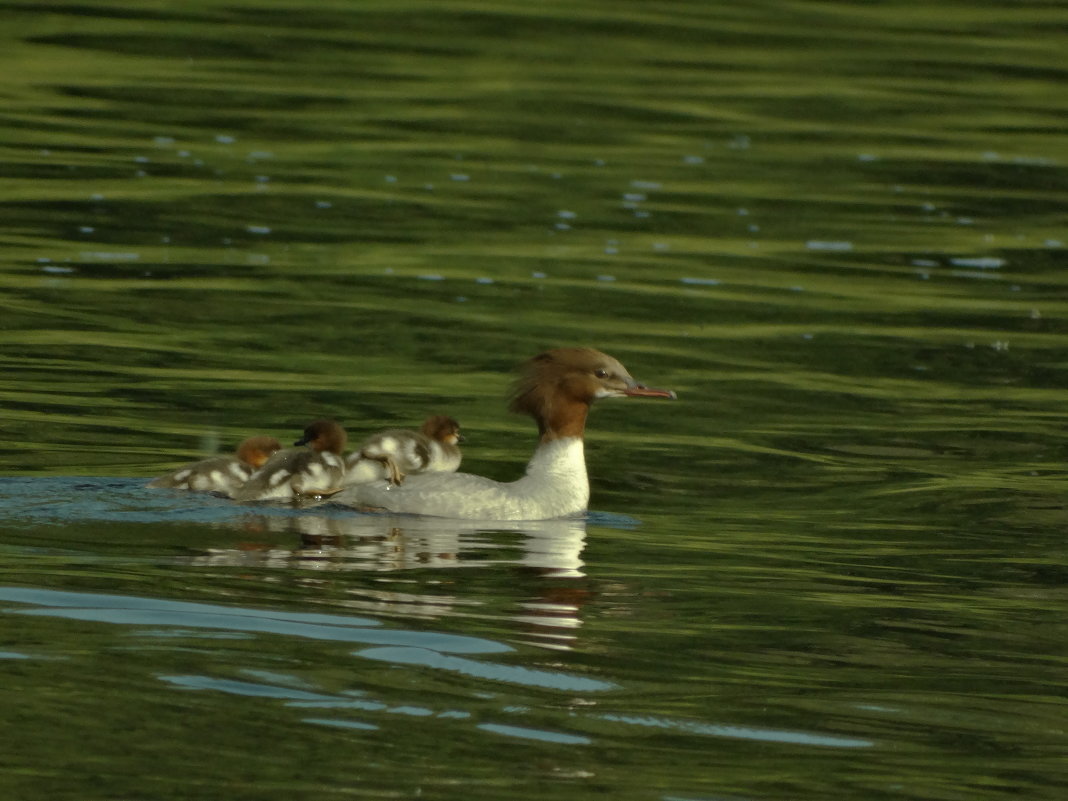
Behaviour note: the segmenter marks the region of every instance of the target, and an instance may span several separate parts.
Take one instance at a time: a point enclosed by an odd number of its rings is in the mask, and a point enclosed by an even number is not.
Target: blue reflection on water
[[[538,729],[500,724],[485,723],[476,726],[481,730],[513,737],[565,744],[585,745],[592,743],[589,737],[574,735]]]
[[[593,716],[602,720],[631,725],[668,729],[693,734],[739,739],[786,743],[801,745],[846,748],[861,748],[874,746],[873,742],[865,739],[819,735],[802,732],[709,723],[653,716],[636,716],[605,713]]]
[[[0,587],[0,601],[35,605],[29,608],[5,608],[7,614],[40,615],[125,625],[173,626],[194,636],[217,629],[377,645],[353,653],[362,658],[453,673],[473,679],[572,693],[599,692],[621,689],[613,682],[562,672],[483,662],[452,654],[481,654],[511,651],[509,646],[483,638],[435,632],[388,630],[377,628],[379,621],[355,616],[280,612],[122,595],[81,593],[17,587]],[[160,680],[183,689],[280,700],[293,707],[463,720],[471,716],[466,710],[437,711],[419,704],[389,704],[376,700],[352,697],[363,692],[348,692],[336,695],[293,686],[293,678],[261,671],[252,673],[265,683],[197,675],[157,675]],[[608,713],[571,716],[574,722],[584,718],[630,727],[665,729],[687,734],[833,748],[861,748],[874,746],[872,740],[669,718]],[[488,722],[476,725],[480,730],[501,735],[558,744],[589,744],[590,738],[530,727]],[[365,730],[378,728],[372,724],[335,718],[306,718],[307,723]],[[502,708],[501,713],[525,713],[525,708],[512,705]],[[0,651],[0,658],[19,659],[25,655]]]
[[[459,673],[470,677],[573,692],[604,691],[618,689],[618,685],[605,681],[554,671],[546,671],[510,665],[489,664],[443,654],[438,652],[416,647],[377,647],[354,652],[357,656],[398,664],[415,665]]]
[[[344,505],[327,503],[303,507],[277,503],[238,504],[230,499],[206,493],[147,488],[147,479],[95,477],[0,477],[0,504],[5,518],[44,523],[62,523],[106,520],[133,523],[185,522],[216,523],[231,523],[243,520],[251,513],[280,518],[299,518],[313,515],[320,518],[343,519],[358,517],[383,518],[383,515],[361,515]],[[590,524],[625,529],[637,528],[642,521],[623,514],[592,511],[585,518]],[[440,524],[448,524],[448,520],[434,519]],[[481,521],[484,527],[492,521]],[[503,521],[512,528],[514,523]]]
[[[374,731],[380,728],[375,725],[356,721],[335,719],[315,718],[304,718],[303,721],[307,723],[329,726],[340,728],[351,729]]]
[[[254,507],[257,512],[283,517],[300,516],[304,511],[293,507],[265,504],[252,507],[236,504],[231,500],[206,493],[152,489],[147,489],[147,479],[87,477],[0,477],[0,502],[6,519],[17,519],[44,523],[63,523],[107,520],[134,523],[184,522],[221,523],[240,521]],[[344,509],[322,506],[315,509],[316,515],[339,516],[345,514]]]
[[[177,615],[185,613],[204,615],[218,615],[224,618],[268,618],[274,621],[287,621],[297,623],[326,624],[349,626],[374,626],[381,625],[379,621],[365,617],[311,613],[301,613],[245,608],[193,602],[185,602],[138,596],[70,592],[45,589],[14,587],[0,587],[0,600],[36,604],[47,607],[86,607],[103,610],[116,610],[117,616],[123,609],[130,612],[145,611],[156,611]],[[116,619],[103,622],[129,622]],[[245,625],[236,625],[237,630],[245,629]]]
[[[254,697],[263,697],[301,701],[317,701],[332,698],[329,696],[280,686],[234,680],[192,675],[160,675],[160,679],[179,687],[192,690],[211,690],[224,692],[230,694]]]
[[[5,610],[10,613],[54,617],[126,625],[172,625],[186,628],[254,632],[332,641],[387,645],[412,646],[454,653],[499,653],[513,650],[510,646],[483,638],[435,632],[374,629],[381,624],[370,618],[260,610],[129,596],[76,593],[27,588],[0,587],[0,601],[39,604],[36,608]]]

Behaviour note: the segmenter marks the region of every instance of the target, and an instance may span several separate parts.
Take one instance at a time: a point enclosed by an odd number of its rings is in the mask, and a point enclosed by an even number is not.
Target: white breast
[[[427,464],[424,468],[424,472],[454,472],[459,468],[462,458],[459,448],[455,446],[448,447],[437,441],[430,441],[430,457]]]

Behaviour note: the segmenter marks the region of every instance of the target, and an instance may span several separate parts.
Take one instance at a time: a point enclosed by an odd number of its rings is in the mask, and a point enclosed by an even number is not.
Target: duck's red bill
[[[624,390],[626,396],[648,397],[672,399],[677,399],[677,394],[673,391],[646,387],[640,385]]]

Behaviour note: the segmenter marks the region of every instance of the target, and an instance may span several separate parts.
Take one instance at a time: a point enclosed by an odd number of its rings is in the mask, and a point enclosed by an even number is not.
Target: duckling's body
[[[183,466],[150,482],[147,486],[153,488],[166,488],[205,492],[213,492],[229,495],[248,481],[253,472],[269,460],[270,456],[280,450],[281,446],[277,438],[266,436],[256,436],[245,439],[234,453],[216,456]]]
[[[294,443],[295,447],[278,451],[241,486],[229,494],[233,499],[239,501],[289,500],[302,497],[328,495],[339,490],[346,466],[341,456],[348,438],[343,428],[333,420],[317,420],[305,428],[303,437]]]
[[[400,485],[407,475],[432,472],[454,472],[459,468],[462,457],[458,444],[463,441],[459,425],[453,418],[443,415],[434,415],[425,421],[419,431],[396,429],[380,432],[366,439],[358,449],[346,457],[347,471],[343,482],[346,486],[384,479],[395,485]]]

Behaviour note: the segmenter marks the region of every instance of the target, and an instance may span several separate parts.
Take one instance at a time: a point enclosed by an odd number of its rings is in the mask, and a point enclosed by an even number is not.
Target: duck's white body
[[[563,348],[542,353],[524,364],[509,407],[514,411],[530,414],[537,422],[541,440],[522,478],[508,483],[466,473],[426,473],[410,476],[401,486],[378,480],[348,488],[334,498],[357,508],[401,513],[485,521],[543,520],[578,515],[586,510],[591,492],[584,458],[583,434],[590,403],[599,398],[628,396],[674,398],[673,392],[648,388],[636,382],[616,359],[588,348]]]
[[[362,508],[383,509],[396,513],[426,515],[469,520],[542,520],[576,515],[586,510],[590,494],[590,490],[584,455],[584,443],[581,437],[567,437],[540,444],[528,464],[524,477],[512,482],[501,482],[468,473],[422,473],[411,475],[399,487],[382,479],[348,488],[334,497],[335,501]]]

